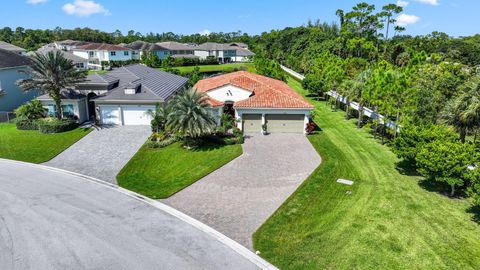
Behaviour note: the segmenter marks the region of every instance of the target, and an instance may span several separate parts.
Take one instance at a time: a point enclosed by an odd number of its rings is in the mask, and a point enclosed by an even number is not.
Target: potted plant
[[[267,135],[267,125],[266,124],[262,124],[262,133],[263,135]]]

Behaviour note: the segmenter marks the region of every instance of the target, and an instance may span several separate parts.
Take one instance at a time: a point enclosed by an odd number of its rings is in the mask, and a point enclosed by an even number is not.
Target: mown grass
[[[217,145],[207,144],[193,150],[186,150],[179,142],[164,148],[154,149],[143,146],[120,172],[117,176],[118,184],[125,188],[155,199],[166,198],[170,196],[219,168],[233,159],[241,155],[242,151],[241,145]]]
[[[235,70],[236,69],[242,69],[244,68],[251,72],[255,72],[254,66],[253,63],[230,63],[232,64],[210,65],[199,65],[199,72],[202,73],[226,72],[231,72]],[[181,74],[185,74],[190,73],[192,72],[195,66],[185,66],[181,67],[176,67],[172,68],[178,70]]]
[[[91,129],[78,128],[74,130],[66,132],[54,134],[43,134],[38,131],[29,131],[17,130],[14,124],[4,123],[0,123],[0,158],[10,159],[34,163],[42,163],[50,160],[89,133]]]
[[[376,142],[366,130],[356,130],[354,120],[346,121],[343,112],[332,112],[324,102],[309,100],[316,106],[317,116],[316,120],[322,131],[308,137],[322,158],[322,163],[304,183],[254,235],[254,248],[261,251],[261,256],[282,269],[480,269],[480,225],[474,221],[474,213],[470,213],[470,203],[466,200],[452,199],[440,193],[423,188],[424,182],[420,177],[401,174],[396,168],[399,161],[388,148]],[[290,79],[289,84],[304,96],[306,95],[299,82]],[[354,180],[354,186],[347,186],[335,182],[339,178]]]

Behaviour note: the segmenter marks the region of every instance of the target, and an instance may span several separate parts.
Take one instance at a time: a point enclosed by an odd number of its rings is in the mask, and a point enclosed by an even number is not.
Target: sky
[[[257,34],[274,29],[282,29],[289,26],[298,26],[317,19],[330,23],[338,21],[335,15],[337,9],[348,10],[361,0],[242,0],[238,1],[222,0],[135,0],[131,1],[119,0],[8,0],[2,2],[0,9],[0,27],[10,26],[13,30],[17,26],[36,29],[52,29],[58,26],[67,29],[78,27],[88,27],[113,33],[117,28],[125,34],[129,29],[144,34],[150,32],[158,33],[169,32],[184,34],[240,31],[251,34]],[[406,34],[422,35],[437,31],[444,32],[452,36],[465,36],[480,33],[480,23],[478,12],[480,8],[480,0],[365,0],[379,8],[388,3],[396,3],[405,7],[397,22],[407,28]]]

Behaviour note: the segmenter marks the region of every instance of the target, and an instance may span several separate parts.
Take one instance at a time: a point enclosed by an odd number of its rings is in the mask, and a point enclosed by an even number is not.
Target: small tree
[[[471,164],[474,150],[471,144],[463,144],[459,142],[452,142],[438,140],[424,145],[416,157],[419,172],[424,176],[435,181],[447,183],[451,188],[450,196],[455,196],[455,188],[464,184],[464,175],[469,165]]]
[[[229,130],[233,128],[234,126],[235,119],[234,118],[231,114],[223,113],[220,118],[222,130],[225,135],[228,131]]]
[[[151,123],[152,132],[159,132],[163,130],[165,131],[166,125],[168,118],[169,113],[171,112],[170,107],[168,103],[162,104],[157,103],[155,111],[149,110],[147,112],[148,115],[152,118]]]
[[[468,171],[465,176],[470,182],[470,185],[467,190],[468,195],[473,199],[474,206],[475,205],[480,206],[480,168],[476,168],[472,170],[468,170]]]

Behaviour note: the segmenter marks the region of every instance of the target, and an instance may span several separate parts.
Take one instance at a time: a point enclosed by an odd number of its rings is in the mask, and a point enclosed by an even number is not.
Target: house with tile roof
[[[81,57],[88,60],[88,69],[101,69],[102,65],[101,64],[102,62],[119,61],[125,61],[132,60],[132,50],[129,48],[117,45],[108,44],[104,43],[89,43],[85,45],[79,46],[72,49],[72,53],[77,56]]]
[[[85,81],[71,88],[62,90],[62,109],[64,116],[72,117],[81,122],[94,119],[101,124],[128,125],[150,125],[151,118],[147,113],[148,110],[155,110],[156,104],[160,104],[165,102],[171,98],[174,94],[185,87],[188,79],[183,77],[138,64],[134,65],[128,65],[114,69],[105,74],[98,74],[88,75]],[[56,109],[53,101],[48,95],[44,95],[38,98],[48,110],[50,114],[54,115]]]
[[[26,102],[38,96],[38,92],[34,91],[24,92],[16,83],[18,80],[27,78],[26,70],[29,69],[31,62],[29,58],[12,51],[0,49],[0,118],[3,119],[6,114],[13,111],[15,109]]]
[[[36,53],[38,53],[46,55],[50,52],[57,53],[59,50],[65,58],[68,59],[72,61],[77,70],[83,70],[87,69],[88,65],[88,59],[83,58],[77,55],[75,55],[70,51],[63,50],[59,49],[54,46],[43,46],[36,51]],[[32,57],[35,53],[35,52],[30,52],[26,54]]]
[[[151,43],[143,41],[136,41],[131,43],[122,45],[123,46],[132,50],[132,59],[138,60],[141,59],[142,55],[152,53],[156,54],[161,60],[165,59],[170,53],[169,49],[160,45],[156,43]]]
[[[27,53],[25,49],[9,43],[2,41],[0,41],[0,49],[6,50],[17,54],[24,55]]]
[[[208,96],[207,102],[212,106],[212,113],[220,125],[220,114],[227,113],[232,114],[238,121],[237,126],[246,133],[260,133],[262,130],[262,125],[266,125],[268,133],[305,133],[305,128],[308,123],[313,106],[294,90],[288,86],[285,82],[244,71],[240,71],[200,80],[193,88],[205,94]]]

